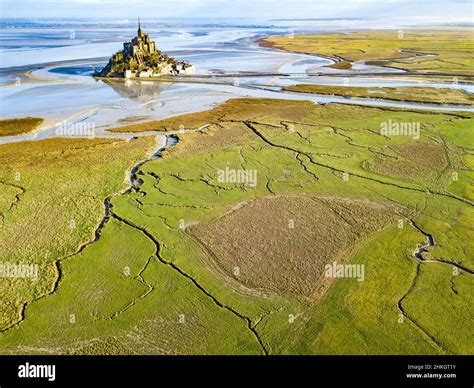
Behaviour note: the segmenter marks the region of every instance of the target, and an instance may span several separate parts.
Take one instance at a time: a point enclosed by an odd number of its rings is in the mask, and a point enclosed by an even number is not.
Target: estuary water
[[[92,72],[103,67],[111,55],[122,48],[123,42],[128,41],[136,35],[136,24],[128,21],[88,21],[84,20],[34,21],[2,20],[0,24],[0,111],[2,118],[32,116],[45,118],[44,124],[33,134],[1,138],[0,142],[39,139],[54,136],[70,136],[57,130],[63,123],[94,126],[96,136],[119,137],[116,133],[107,133],[107,128],[205,110],[235,97],[253,97],[309,100],[319,103],[337,102],[378,106],[404,107],[421,109],[473,111],[470,107],[428,105],[386,101],[374,99],[366,100],[285,92],[281,87],[299,83],[363,86],[422,86],[464,89],[472,94],[474,87],[460,83],[428,84],[399,78],[402,71],[358,64],[350,71],[336,71],[323,67],[334,62],[327,58],[285,52],[258,46],[257,40],[265,36],[327,31],[329,27],[318,27],[312,24],[292,25],[287,22],[236,23],[219,21],[142,21],[142,29],[156,41],[159,49],[181,60],[187,60],[196,66],[196,76],[157,80],[104,82],[91,77]],[[122,137],[133,136],[125,133]]]

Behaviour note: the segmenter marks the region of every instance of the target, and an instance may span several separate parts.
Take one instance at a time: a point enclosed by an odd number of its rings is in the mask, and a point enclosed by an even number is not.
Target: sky
[[[468,0],[171,0],[15,0],[0,0],[0,16],[6,18],[48,18],[61,17],[65,18],[104,17],[123,19],[140,17],[165,18],[248,18],[269,19],[292,18],[349,18],[404,19],[409,23],[432,21],[438,23],[468,23],[473,21],[474,0]]]

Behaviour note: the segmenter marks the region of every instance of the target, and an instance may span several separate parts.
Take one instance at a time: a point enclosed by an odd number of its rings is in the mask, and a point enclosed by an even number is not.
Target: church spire
[[[142,34],[141,29],[140,19],[138,16],[138,30],[137,32],[138,36],[141,36],[141,32]]]

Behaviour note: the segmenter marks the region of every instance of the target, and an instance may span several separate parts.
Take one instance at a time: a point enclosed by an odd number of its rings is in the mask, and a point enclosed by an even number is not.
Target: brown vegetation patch
[[[352,69],[352,64],[348,61],[342,60],[340,61],[328,66],[328,67],[339,70],[348,70]]]
[[[166,150],[166,154],[176,156],[176,157],[190,155],[195,155],[202,152],[207,152],[216,149],[238,144],[251,139],[254,136],[243,123],[235,122],[229,122],[222,125],[210,125],[205,131],[199,132],[191,132],[181,135],[180,138],[185,138],[185,141],[179,143],[178,146]]]
[[[440,89],[428,87],[352,87],[325,85],[298,84],[285,87],[284,90],[303,93],[340,96],[348,98],[370,98],[385,99],[399,101],[417,101],[430,103],[443,104],[447,103],[456,104],[463,104],[470,105],[474,104],[474,96],[461,90],[449,89]]]
[[[265,99],[233,99],[210,111],[187,115],[162,121],[160,125],[170,130],[178,128],[194,129],[209,124],[203,131],[189,132],[178,136],[186,141],[179,142],[178,146],[167,150],[166,154],[175,156],[190,155],[239,144],[245,141],[256,139],[255,135],[242,121],[266,123],[272,131],[278,131],[285,133],[284,127],[277,118],[284,118],[284,122],[312,122],[309,117],[316,107],[313,103],[305,101],[289,101]],[[244,111],[246,116],[241,116]]]
[[[37,118],[27,117],[28,118],[0,119],[0,136],[12,136],[16,135],[30,132],[37,128],[41,124],[45,121],[41,118]]]
[[[442,146],[423,142],[411,142],[413,143],[402,144],[391,146],[390,148],[403,158],[411,162],[422,165],[424,167],[439,170],[446,168],[448,164],[447,156]]]
[[[201,112],[187,114],[162,120],[119,127],[110,129],[111,132],[124,132],[161,131],[173,131],[183,129],[196,129],[208,124],[217,123],[236,120],[240,121],[242,117],[242,112],[245,112],[246,119],[256,121],[265,120],[265,123],[274,124],[278,124],[276,118],[280,117],[290,121],[291,120],[297,121],[305,117],[315,105],[311,102],[307,101],[294,101],[267,99],[244,98],[246,99],[235,99],[229,100],[213,109]]]
[[[378,155],[373,159],[364,163],[364,168],[378,174],[415,182],[437,182],[445,170],[449,165],[449,161],[446,153],[442,146],[424,142],[416,141],[416,142],[394,145],[390,147],[398,156],[397,159],[386,157],[382,155]]]

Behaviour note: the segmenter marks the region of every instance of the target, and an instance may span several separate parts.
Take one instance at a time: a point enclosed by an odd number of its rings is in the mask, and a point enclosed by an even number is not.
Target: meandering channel
[[[432,263],[439,263],[451,266],[471,275],[474,275],[474,271],[471,270],[460,264],[446,260],[434,258],[430,255],[429,259],[424,258],[424,254],[429,254],[429,249],[435,246],[435,239],[431,234],[425,231],[419,226],[416,223],[413,219],[408,218],[407,221],[410,226],[418,232],[422,234],[426,239],[424,244],[417,244],[412,255],[417,260],[415,274],[409,287],[397,303],[397,307],[400,313],[408,320],[433,343],[441,350],[445,353],[448,353],[449,351],[444,343],[437,339],[419,322],[413,317],[409,315],[403,305],[403,301],[407,298],[416,286],[420,271],[421,264]]]

